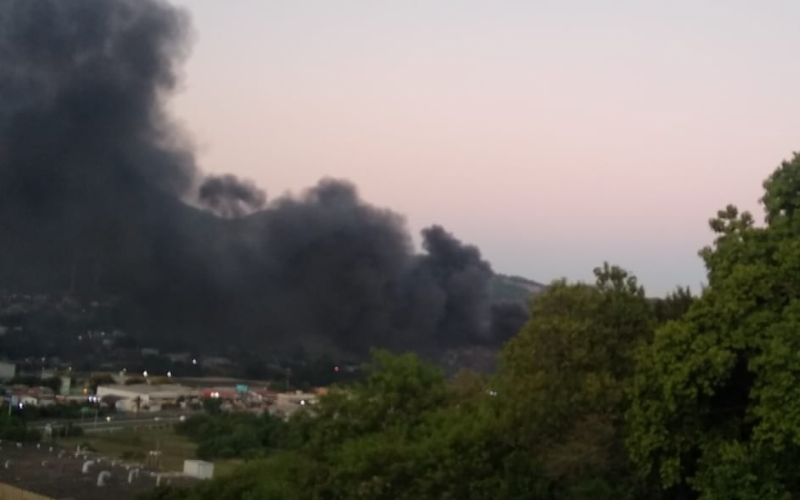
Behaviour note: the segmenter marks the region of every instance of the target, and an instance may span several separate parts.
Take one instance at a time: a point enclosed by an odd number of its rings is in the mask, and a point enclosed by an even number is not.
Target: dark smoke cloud
[[[491,305],[491,328],[492,340],[499,342],[504,342],[515,336],[520,331],[530,318],[530,313],[528,308],[525,304],[516,302],[501,302]]]
[[[326,179],[298,197],[282,197],[265,206],[265,194],[254,185],[229,176],[203,178],[185,141],[164,113],[164,102],[178,82],[178,65],[187,54],[188,16],[160,0],[1,0],[0,9],[0,287],[55,291],[71,289],[86,294],[115,294],[124,298],[126,323],[145,333],[192,341],[196,345],[239,343],[272,350],[296,342],[314,340],[357,353],[373,346],[432,348],[493,340],[489,298],[490,267],[475,247],[465,246],[439,226],[423,231],[424,254],[416,254],[402,217],[364,203],[350,183]],[[212,213],[189,206],[198,202]]]
[[[219,216],[227,218],[233,218],[245,216],[262,209],[266,202],[266,194],[251,181],[238,179],[235,175],[228,174],[220,176],[210,176],[205,179],[199,189],[198,198],[200,204]]]
[[[193,156],[163,111],[163,101],[177,83],[176,65],[186,54],[187,16],[157,0],[102,1],[4,0],[0,4],[0,228],[2,232],[0,282],[40,289],[69,287],[75,274],[85,281],[145,294],[160,286],[180,269],[202,257],[193,253],[185,256],[181,241],[196,223],[176,225],[183,216],[178,199],[188,197],[197,175]],[[174,269],[174,260],[185,263]]]

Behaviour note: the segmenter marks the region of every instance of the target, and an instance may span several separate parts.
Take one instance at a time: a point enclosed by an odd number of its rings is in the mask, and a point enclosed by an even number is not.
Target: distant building
[[[156,411],[166,404],[177,404],[177,399],[182,398],[192,397],[195,393],[194,389],[179,385],[158,385],[137,384],[133,385],[120,385],[98,386],[96,397],[102,398],[112,396],[120,398],[115,407],[123,411],[134,411],[138,409],[144,411]]]
[[[276,401],[277,405],[295,405],[316,404],[317,400],[317,395],[313,393],[304,393],[300,391],[277,394]]]
[[[5,381],[13,379],[16,374],[16,365],[12,363],[6,362],[0,362],[0,380]]]
[[[230,400],[239,398],[240,394],[232,387],[213,387],[211,388],[207,388],[202,390],[202,395],[204,398],[219,399],[225,399]]]
[[[55,404],[55,398],[52,389],[44,387],[13,386],[10,390],[10,394],[12,399],[24,405],[39,406],[46,406]]]
[[[60,376],[61,384],[59,394],[65,396],[70,394],[71,388],[71,378],[67,376],[62,376],[61,378]]]
[[[50,406],[56,404],[55,398],[49,398],[40,396],[32,395],[23,395],[18,398],[19,402],[24,405],[37,406],[41,407],[44,406]]]
[[[199,479],[209,479],[213,478],[214,470],[214,464],[212,463],[199,460],[184,460],[184,474],[187,476]]]
[[[251,397],[257,401],[273,402],[276,401],[278,393],[267,389],[251,389],[249,393]]]
[[[317,395],[312,393],[302,393],[300,390],[293,393],[278,393],[275,402],[270,408],[269,412],[274,415],[287,418],[299,409],[317,404]]]

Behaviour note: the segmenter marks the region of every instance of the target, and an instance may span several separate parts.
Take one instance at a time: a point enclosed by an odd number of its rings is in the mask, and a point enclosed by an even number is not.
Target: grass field
[[[196,445],[185,437],[177,435],[171,427],[163,429],[143,429],[139,430],[131,429],[105,433],[92,433],[79,437],[59,440],[61,445],[74,448],[79,445],[88,443],[97,452],[108,457],[129,459],[143,462],[149,451],[154,450],[161,450],[160,469],[166,471],[182,471],[184,460],[195,458]],[[215,478],[228,473],[240,462],[229,460],[215,461]]]

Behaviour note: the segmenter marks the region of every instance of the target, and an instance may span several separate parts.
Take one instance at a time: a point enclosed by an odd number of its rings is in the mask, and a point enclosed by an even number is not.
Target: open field
[[[104,455],[115,458],[127,458],[145,461],[144,460],[150,450],[161,450],[160,469],[170,471],[178,471],[183,469],[183,460],[194,458],[196,445],[187,439],[178,435],[171,429],[126,429],[116,432],[96,433],[89,434],[79,437],[60,440],[62,445],[74,447],[78,445],[87,443],[98,452]]]
[[[163,471],[183,471],[183,460],[195,458],[196,444],[184,437],[176,434],[172,428],[150,429],[138,429],[133,428],[112,432],[92,433],[79,437],[59,440],[61,445],[73,448],[81,444],[88,444],[99,453],[112,458],[124,458],[144,461],[149,451],[158,450],[162,451],[159,467]],[[215,461],[215,477],[226,474],[237,465],[238,461],[226,460]]]

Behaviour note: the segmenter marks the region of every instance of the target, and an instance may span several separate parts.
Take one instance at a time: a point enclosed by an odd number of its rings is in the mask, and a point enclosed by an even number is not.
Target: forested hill
[[[492,300],[496,302],[504,301],[525,302],[532,296],[540,293],[544,291],[546,287],[540,283],[523,277],[510,275],[496,274],[493,278],[491,285]]]

